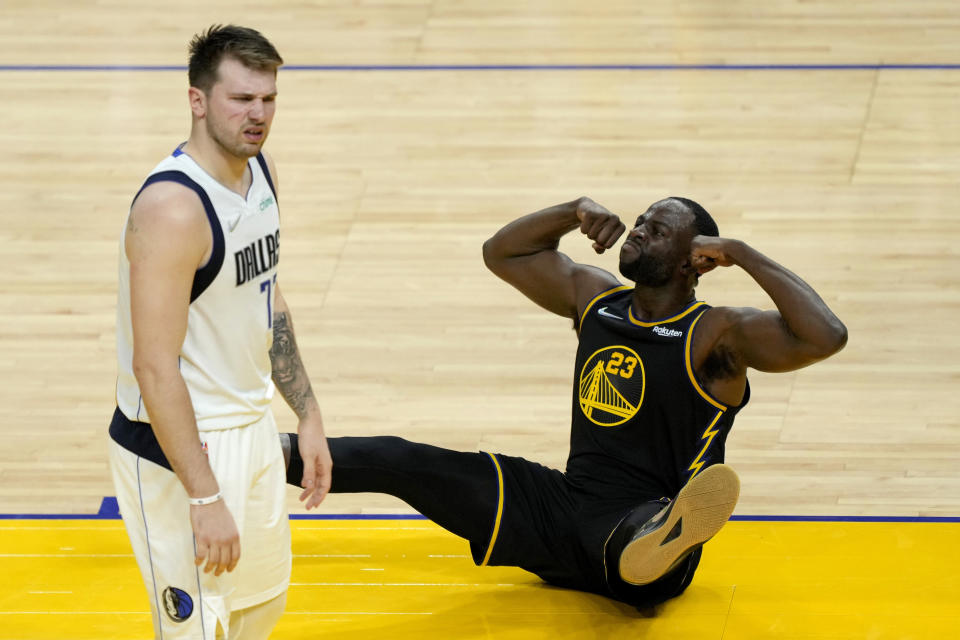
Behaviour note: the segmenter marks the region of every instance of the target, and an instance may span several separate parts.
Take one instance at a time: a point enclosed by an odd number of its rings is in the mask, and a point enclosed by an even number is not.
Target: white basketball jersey
[[[247,162],[253,178],[245,198],[216,181],[189,156],[178,149],[154,168],[141,190],[156,181],[175,181],[195,191],[202,201],[213,236],[213,249],[210,261],[196,272],[189,308],[187,332],[180,354],[180,371],[188,389],[200,432],[253,424],[268,411],[274,391],[269,353],[273,341],[272,319],[279,247],[279,212],[276,196],[262,154]],[[120,244],[117,332],[118,375],[117,400],[119,409],[131,421],[150,422],[133,370],[133,338],[130,303],[130,266],[124,250],[125,224]]]

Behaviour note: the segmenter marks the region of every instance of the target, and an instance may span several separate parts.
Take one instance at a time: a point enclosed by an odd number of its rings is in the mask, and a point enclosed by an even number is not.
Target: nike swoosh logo
[[[232,232],[236,229],[243,217],[240,213],[235,220],[228,222],[229,231]]]
[[[606,311],[607,307],[606,306],[598,309],[598,314],[607,317],[615,319],[623,320],[623,318],[619,316],[613,314]]]

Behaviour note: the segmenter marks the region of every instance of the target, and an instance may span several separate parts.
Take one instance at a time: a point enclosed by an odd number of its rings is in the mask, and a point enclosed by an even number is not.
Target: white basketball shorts
[[[149,597],[156,639],[172,640],[187,638],[214,640],[217,624],[227,633],[230,613],[265,602],[287,591],[291,568],[291,542],[286,500],[284,461],[272,412],[251,425],[223,430],[200,432],[200,438],[207,446],[209,461],[240,534],[241,557],[234,571],[217,577],[194,565],[195,551],[187,493],[173,472],[133,453],[110,440],[111,469],[121,512]]]

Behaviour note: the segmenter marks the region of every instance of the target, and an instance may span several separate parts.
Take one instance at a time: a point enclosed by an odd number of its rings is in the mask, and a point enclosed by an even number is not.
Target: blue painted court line
[[[426,64],[392,65],[376,64],[332,65],[285,65],[283,69],[289,71],[689,71],[827,71],[928,70],[960,70],[960,63],[915,64],[877,63],[853,63],[849,64],[458,64],[438,65]],[[84,71],[173,71],[184,72],[188,69],[183,65],[72,65],[38,64],[10,65],[0,64],[0,71],[50,71],[61,72]]]
[[[858,522],[871,523],[960,523],[960,516],[926,517],[891,516],[847,516],[761,515],[735,515],[729,520],[743,522],[813,522],[836,523]],[[290,514],[290,520],[427,520],[425,516],[418,514]],[[0,514],[0,520],[119,520],[120,516],[116,514],[103,515],[97,514]]]
[[[735,515],[729,520],[745,522],[824,522],[829,523],[852,522],[887,523],[960,523],[960,517],[917,517],[895,516],[814,516],[768,515]],[[418,514],[290,514],[290,520],[427,520],[425,516]],[[0,514],[0,520],[120,520],[118,515],[80,514]]]
[[[960,516],[956,517],[861,516],[745,515],[735,515],[729,520],[745,522],[829,522],[914,523],[960,523]],[[425,516],[418,514],[290,514],[290,520],[427,520]],[[0,520],[120,520],[119,515],[81,514],[0,514]]]
[[[834,516],[800,515],[733,515],[729,521],[769,522],[853,522],[920,523],[938,522],[945,523],[960,523],[960,517],[945,516],[935,517],[887,516]]]
[[[815,522],[836,523],[845,522],[884,523],[960,523],[960,516],[919,517],[901,516],[828,516],[806,515],[734,515],[729,520],[744,522]],[[120,514],[115,508],[115,498],[105,498],[99,514],[0,514],[0,520],[120,520]],[[290,514],[289,519],[294,520],[428,520],[425,516],[418,514],[307,514]]]
[[[829,516],[807,515],[733,515],[730,521],[761,522],[854,522],[929,523],[960,523],[960,516],[919,517],[903,516]],[[102,499],[101,505],[97,514],[0,514],[0,520],[113,520],[120,519],[118,504],[115,497],[107,496]],[[290,520],[427,520],[425,516],[418,514],[290,514]]]

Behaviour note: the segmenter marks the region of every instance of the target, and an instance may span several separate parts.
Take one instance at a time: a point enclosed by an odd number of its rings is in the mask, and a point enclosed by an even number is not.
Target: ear
[[[207,108],[207,97],[201,89],[194,87],[190,87],[188,91],[188,98],[191,110],[195,118],[201,119],[205,117]]]

